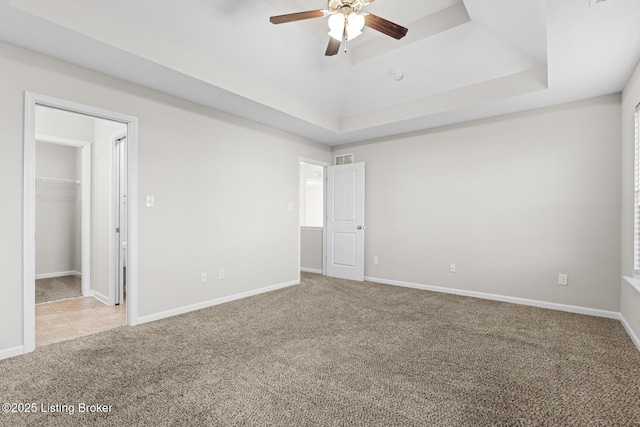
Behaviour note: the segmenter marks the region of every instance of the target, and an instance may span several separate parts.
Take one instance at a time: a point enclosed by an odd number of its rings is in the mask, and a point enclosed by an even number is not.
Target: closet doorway
[[[129,302],[136,297],[135,276],[135,252],[128,248],[123,251],[113,239],[118,235],[115,225],[135,230],[136,222],[125,196],[136,192],[127,179],[130,166],[127,159],[137,159],[137,119],[40,95],[26,93],[25,100],[25,264],[24,352],[34,351],[35,347],[94,333],[127,324],[135,324],[135,311]],[[114,150],[114,140],[133,142]],[[130,284],[132,297],[125,293],[124,283]],[[121,266],[124,273],[120,274],[116,266]]]
[[[91,188],[91,142],[81,141],[40,134],[36,141],[36,232],[35,303],[40,304],[85,296],[89,295],[90,283],[90,241],[89,237]]]

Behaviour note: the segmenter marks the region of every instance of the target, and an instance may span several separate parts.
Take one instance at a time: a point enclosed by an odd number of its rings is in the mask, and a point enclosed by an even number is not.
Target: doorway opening
[[[342,157],[340,165],[331,165],[321,162],[300,158],[300,271],[359,281],[364,281],[364,233],[366,228],[365,221],[365,163],[353,163],[353,154]]]
[[[25,93],[24,284],[24,353],[33,351],[35,347],[96,332],[125,324],[137,325],[137,204],[126,199],[137,195],[137,118],[32,93]],[[73,294],[60,294],[37,300],[35,296],[41,294],[38,282],[44,279],[58,279],[48,284],[55,293],[65,281],[73,282]],[[123,234],[125,247],[120,243],[119,234]],[[129,291],[125,299],[125,282]],[[123,227],[126,233],[118,233]]]
[[[39,133],[36,140],[36,176],[35,201],[36,263],[35,268],[36,288],[35,303],[39,304],[78,297],[88,296],[90,288],[90,211],[91,189],[91,143],[48,134]]]
[[[325,254],[324,243],[325,199],[325,168],[329,164],[307,159],[300,159],[300,195],[299,199],[300,247],[300,272],[323,274]]]

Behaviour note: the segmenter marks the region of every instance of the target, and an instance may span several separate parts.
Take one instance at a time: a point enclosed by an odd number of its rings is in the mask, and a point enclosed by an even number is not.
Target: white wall
[[[339,147],[332,154],[354,153],[354,162],[367,162],[365,272],[367,277],[460,289],[605,310],[618,311],[620,303],[620,178],[620,94],[489,119],[363,144]],[[569,273],[569,287],[557,286],[558,273]],[[457,263],[457,274],[449,273],[449,263]],[[379,256],[379,265],[372,265],[373,256]]]
[[[3,275],[3,295],[4,309],[0,311],[0,351],[22,346],[22,245],[24,91],[28,90],[138,117],[139,121],[139,300],[139,315],[145,316],[229,295],[273,285],[294,282],[298,279],[298,232],[299,156],[329,162],[330,148],[233,116],[206,108],[0,42],[0,67],[4,76],[0,81],[0,141],[0,194],[4,205],[0,213],[0,220],[4,225],[0,240],[0,270]],[[145,194],[156,195],[156,208],[144,208]],[[204,271],[209,272],[209,283],[201,284],[199,274]],[[226,280],[220,282],[216,277],[220,268],[226,269]],[[296,205],[293,213],[286,208],[291,201]]]
[[[81,217],[77,216],[77,200],[81,200],[80,186],[76,184],[54,182],[36,181],[36,275],[46,275],[76,271],[76,253],[80,251],[76,235],[77,229],[76,224],[81,222]],[[36,176],[40,177],[68,179],[77,180],[79,176],[77,172],[77,148],[41,142],[36,142]]]
[[[51,136],[80,141],[93,142],[94,136],[94,119],[90,117],[77,114],[73,114],[65,111],[46,107],[38,106],[36,109],[36,133]]]
[[[633,218],[634,210],[634,152],[635,130],[635,108],[640,102],[640,64],[635,70],[631,77],[622,94],[622,157],[622,166],[621,170],[622,186],[621,237],[621,265],[622,275],[633,277],[634,269],[633,263],[634,251],[634,222]],[[640,294],[623,279],[620,284],[621,290],[620,311],[636,337],[640,337]]]

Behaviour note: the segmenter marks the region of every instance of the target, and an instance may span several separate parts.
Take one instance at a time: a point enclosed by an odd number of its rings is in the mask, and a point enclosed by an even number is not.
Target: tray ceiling
[[[268,22],[271,15],[326,8],[326,2],[305,0],[187,0],[180,2],[161,0],[0,0],[0,39],[205,105],[233,113],[330,145],[381,137],[621,91],[640,55],[640,3],[636,0],[611,0],[604,2],[553,0],[429,0],[375,0],[366,10],[410,28],[407,37],[400,42],[368,29],[335,57],[323,56],[328,40],[326,18],[275,25]],[[391,78],[394,70],[404,73],[401,81]]]

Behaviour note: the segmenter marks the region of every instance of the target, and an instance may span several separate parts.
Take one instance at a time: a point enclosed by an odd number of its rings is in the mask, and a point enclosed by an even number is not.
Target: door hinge
[[[120,232],[120,228],[118,226],[116,229],[116,233],[119,233]]]

